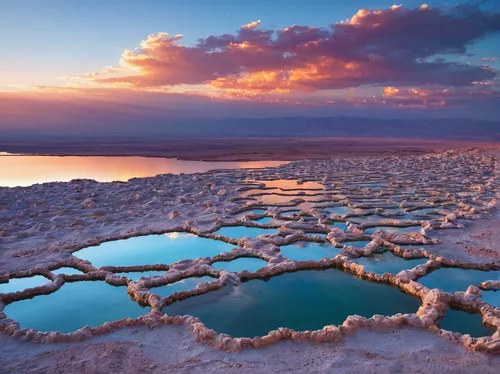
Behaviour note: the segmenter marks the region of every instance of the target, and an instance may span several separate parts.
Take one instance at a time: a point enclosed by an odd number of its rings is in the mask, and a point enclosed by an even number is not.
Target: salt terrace
[[[261,347],[283,340],[323,342],[340,340],[360,328],[383,329],[407,326],[427,330],[472,350],[500,354],[500,305],[493,296],[500,287],[500,254],[490,248],[479,248],[459,242],[450,232],[460,232],[476,222],[486,222],[495,213],[499,179],[498,149],[475,148],[431,153],[419,156],[371,158],[340,158],[294,162],[274,168],[219,171],[188,175],[162,175],[123,182],[99,183],[89,180],[75,180],[68,183],[50,183],[23,188],[0,188],[0,311],[0,332],[17,338],[42,343],[79,341],[127,326],[177,324],[188,325],[200,341],[226,351],[238,351],[245,347]],[[257,336],[232,336],[207,326],[202,319],[188,315],[169,314],[169,308],[190,311],[182,305],[221,292],[232,292],[240,288],[271,287],[273,282],[298,271],[305,280],[315,271],[328,269],[334,278],[343,273],[357,279],[351,281],[387,287],[417,301],[416,307],[382,311],[392,315],[356,315],[356,308],[346,318],[315,330],[280,327]],[[87,285],[90,280],[127,294],[144,309],[134,309],[134,316],[65,332],[26,328],[10,317],[9,310],[22,309],[21,304],[57,294],[70,285]],[[117,265],[112,253],[134,237],[157,238],[159,234],[167,234],[170,241],[187,236],[194,241],[181,259],[166,254],[164,262],[144,261],[152,256],[139,238],[136,247],[126,244],[140,262]],[[446,321],[455,311],[473,313],[484,326],[479,334],[444,330],[446,326],[458,325]],[[440,290],[439,273],[445,271],[476,272],[455,290]],[[109,256],[97,263],[85,259],[85,250],[106,251]],[[247,258],[262,260],[230,266],[222,265]],[[307,252],[308,244],[313,247],[310,258]],[[117,246],[113,249],[107,247],[113,240]],[[258,285],[255,280],[272,280]]]

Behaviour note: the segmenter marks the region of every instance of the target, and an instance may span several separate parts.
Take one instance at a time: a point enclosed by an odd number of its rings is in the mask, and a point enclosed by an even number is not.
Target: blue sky
[[[294,24],[322,27],[351,17],[361,8],[387,8],[394,4],[402,4],[407,7],[418,7],[424,2],[431,6],[445,7],[456,4],[448,1],[434,1],[412,0],[399,2],[380,0],[273,0],[171,0],[117,0],[113,1],[93,0],[78,1],[58,0],[2,0],[0,16],[0,44],[2,48],[0,63],[0,84],[59,84],[58,76],[96,71],[105,66],[115,65],[124,49],[134,49],[147,35],[163,31],[173,34],[182,34],[184,45],[195,44],[199,38],[227,33],[234,33],[241,25],[260,19],[264,28],[282,29]],[[482,57],[499,54],[498,40],[490,38],[485,42],[473,47],[473,52]],[[500,10],[500,1],[489,0],[482,5],[483,10]]]

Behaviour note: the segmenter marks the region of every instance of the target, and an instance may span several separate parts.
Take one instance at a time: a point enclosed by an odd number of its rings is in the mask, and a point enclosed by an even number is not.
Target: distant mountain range
[[[278,117],[274,118],[195,119],[189,120],[181,119],[149,120],[145,118],[143,123],[124,120],[120,125],[109,128],[94,122],[87,125],[71,126],[55,129],[38,128],[31,131],[21,130],[3,131],[0,141],[22,140],[68,139],[145,140],[149,139],[196,138],[285,137],[338,137],[361,138],[410,138],[500,141],[500,121],[490,121],[454,118],[400,119],[381,119],[362,117]]]
[[[207,137],[336,137],[387,138],[432,138],[455,139],[500,140],[500,122],[450,118],[434,119],[383,119],[348,117],[325,117],[321,118],[293,117],[291,118],[240,119],[226,119],[208,122],[203,125],[186,123],[182,126],[174,126],[168,130],[169,135]]]

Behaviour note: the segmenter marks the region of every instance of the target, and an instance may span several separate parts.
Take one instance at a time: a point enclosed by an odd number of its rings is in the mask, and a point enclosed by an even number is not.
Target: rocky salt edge
[[[466,292],[448,293],[423,287],[417,280],[430,271],[443,267],[485,270],[500,270],[499,253],[493,250],[486,251],[484,258],[477,257],[477,247],[468,261],[435,255],[429,248],[439,243],[435,232],[444,229],[460,229],[471,220],[487,219],[496,206],[499,167],[495,149],[465,149],[405,158],[389,157],[301,161],[275,168],[256,170],[215,171],[196,175],[168,175],[132,180],[126,183],[100,183],[86,180],[38,185],[27,188],[0,189],[0,207],[1,283],[13,278],[41,275],[52,281],[46,285],[14,293],[0,294],[0,309],[10,303],[39,295],[55,292],[67,282],[101,280],[115,286],[126,285],[128,294],[141,305],[150,305],[152,311],[136,319],[123,319],[92,328],[87,326],[68,334],[21,329],[19,325],[0,312],[0,332],[15,338],[41,343],[80,341],[129,326],[148,326],[152,328],[166,324],[180,324],[189,326],[199,341],[228,352],[238,351],[246,347],[262,347],[283,340],[298,342],[327,342],[338,341],[360,329],[386,329],[407,326],[426,330],[474,351],[500,354],[500,309],[487,304],[480,298],[481,290],[500,289],[500,281],[488,281],[469,287]],[[302,331],[280,328],[261,337],[239,338],[217,333],[192,316],[168,316],[160,310],[174,302],[253,279],[266,279],[290,271],[337,268],[367,280],[392,285],[422,301],[417,313],[370,317],[350,316],[339,326],[325,326],[322,330]],[[74,257],[72,253],[82,248],[111,240],[171,232],[186,232],[230,243],[238,247],[214,257],[180,261],[174,264],[95,268],[90,262]],[[435,323],[450,306],[480,314],[485,324],[496,330],[491,336],[478,338],[440,329]],[[426,263],[396,274],[377,274],[368,272],[352,259],[371,254],[382,249],[407,259],[428,258]],[[336,257],[317,261],[292,261],[282,256],[279,247],[299,241],[329,242],[343,250]],[[218,261],[229,261],[241,257],[257,257],[269,262],[267,266],[255,272],[232,273],[215,269],[211,265]],[[194,289],[161,298],[150,289],[195,276],[212,276],[214,281],[200,284]],[[279,229],[279,234],[249,238],[236,239],[214,234],[220,227],[237,225]],[[397,220],[398,215],[386,210],[398,208],[407,211],[438,206],[442,216],[422,214],[416,220]],[[362,229],[380,226],[406,227],[420,225],[419,233],[390,234],[380,230],[369,236]],[[114,273],[150,270],[168,270],[165,276],[147,277],[134,281]],[[346,232],[328,225],[333,221],[344,221],[376,212],[380,219],[349,224]],[[299,180],[298,188],[268,188],[262,181],[283,180]],[[326,214],[324,208],[346,205],[363,211],[344,215]],[[265,205],[259,201],[259,196],[289,196],[291,202]],[[85,274],[55,274],[50,271],[62,267],[75,267]],[[282,213],[305,204],[310,205],[297,214],[285,217]],[[323,189],[300,188],[307,181],[321,182]],[[240,216],[242,212],[265,207],[266,213]],[[385,183],[383,188],[361,186],[367,180]],[[370,240],[364,248],[348,245],[349,241]],[[266,216],[274,218],[268,224],[259,224],[253,220]],[[415,190],[415,194],[405,195],[406,189]],[[307,217],[316,217],[316,222],[306,221]],[[409,244],[415,248],[399,247]]]

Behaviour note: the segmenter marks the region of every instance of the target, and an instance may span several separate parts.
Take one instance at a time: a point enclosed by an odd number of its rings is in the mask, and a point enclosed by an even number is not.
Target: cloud
[[[194,46],[182,46],[182,35],[171,36],[163,32],[148,36],[136,50],[125,50],[120,63],[125,70],[112,76],[104,72],[84,76],[89,80],[103,84],[124,84],[136,87],[153,87],[208,84],[218,89],[241,90],[263,92],[313,91],[357,87],[365,85],[386,86],[417,86],[429,84],[460,87],[493,79],[496,75],[495,71],[487,66],[447,61],[440,56],[466,54],[468,46],[500,30],[500,13],[485,12],[476,5],[462,5],[446,10],[423,5],[412,10],[398,5],[388,9],[360,10],[351,18],[322,29],[298,24],[281,30],[262,29],[259,20],[242,26],[235,34],[212,35],[202,39]]]
[[[484,61],[494,62],[498,62],[500,61],[500,57],[485,57],[481,59]]]

